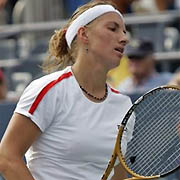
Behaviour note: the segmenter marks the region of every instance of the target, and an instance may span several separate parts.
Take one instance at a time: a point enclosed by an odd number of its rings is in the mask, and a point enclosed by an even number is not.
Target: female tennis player
[[[54,71],[32,82],[25,90],[18,103],[13,116],[2,140],[0,147],[0,172],[6,180],[100,180],[106,168],[112,153],[118,131],[118,126],[131,105],[130,98],[121,94],[117,91],[111,88],[106,82],[106,78],[108,71],[119,65],[125,46],[128,41],[124,22],[121,13],[116,10],[115,6],[106,1],[92,1],[78,8],[70,19],[65,27],[55,32],[50,41],[49,48],[49,61],[44,64],[45,69]],[[133,126],[134,122],[130,121],[124,139],[123,149],[125,154],[127,142],[132,138]],[[117,167],[120,166],[117,162],[113,172],[109,177],[120,180],[127,176],[122,169],[117,171]],[[27,164],[25,164],[22,157],[26,155]]]

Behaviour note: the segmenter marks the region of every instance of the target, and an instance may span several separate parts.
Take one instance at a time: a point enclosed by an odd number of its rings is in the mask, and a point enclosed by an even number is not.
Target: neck
[[[102,70],[96,66],[94,65],[90,65],[92,64],[88,62],[83,63],[79,63],[82,61],[76,61],[76,63],[72,66],[72,70],[75,77],[80,86],[84,89],[90,94],[96,97],[100,98],[104,97],[104,96],[106,92],[106,73]],[[86,61],[85,59],[83,62]],[[88,67],[87,65],[88,63]]]
[[[73,65],[72,69],[75,76],[79,84],[83,86],[84,88],[88,88],[90,91],[92,87],[92,91],[93,89],[93,88],[97,90],[100,89],[104,89],[105,83],[106,85],[107,72],[105,72],[101,65],[99,65],[96,63],[90,60],[86,59],[81,59],[83,60],[77,60],[75,64]]]

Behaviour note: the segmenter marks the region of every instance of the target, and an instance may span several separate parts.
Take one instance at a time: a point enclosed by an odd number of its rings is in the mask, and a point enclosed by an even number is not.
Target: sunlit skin
[[[95,21],[93,22],[89,28],[88,32],[88,36],[90,36],[89,47],[89,52],[93,54],[94,58],[98,63],[104,66],[106,66],[107,70],[109,70],[119,65],[121,59],[123,55],[125,45],[127,44],[128,40],[124,23],[122,19],[118,14],[114,13],[109,13],[100,17]]]

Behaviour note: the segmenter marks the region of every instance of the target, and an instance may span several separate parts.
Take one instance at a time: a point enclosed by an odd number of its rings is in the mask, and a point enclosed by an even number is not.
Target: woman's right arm
[[[37,138],[38,138],[41,133],[41,131],[29,118],[17,113],[14,113],[0,144],[0,174],[7,180],[34,180],[23,159],[23,157],[25,153],[35,140]]]

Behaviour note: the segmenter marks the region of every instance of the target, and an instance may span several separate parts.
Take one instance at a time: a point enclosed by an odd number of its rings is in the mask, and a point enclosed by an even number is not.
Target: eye
[[[109,27],[108,29],[114,32],[115,30],[116,32],[116,27]]]

